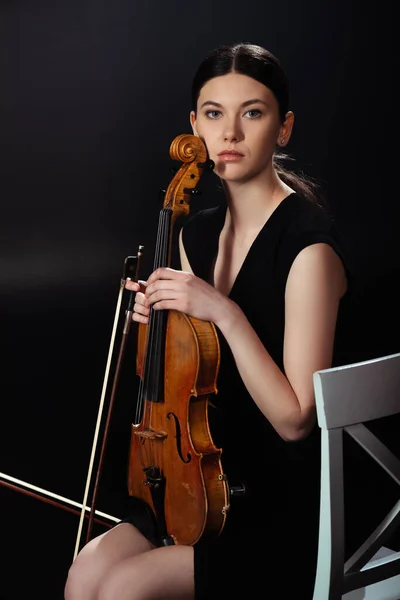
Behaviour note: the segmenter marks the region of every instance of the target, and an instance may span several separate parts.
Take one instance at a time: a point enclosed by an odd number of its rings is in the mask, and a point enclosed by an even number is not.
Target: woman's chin
[[[230,183],[234,184],[245,183],[251,180],[255,175],[247,171],[235,172],[237,173],[229,172],[231,173],[226,172],[220,173],[216,173],[222,181],[228,184]]]
[[[227,183],[232,182],[232,183],[236,182],[239,183],[251,179],[252,175],[249,170],[243,167],[243,165],[233,163],[231,164],[218,164],[214,169],[214,173]]]

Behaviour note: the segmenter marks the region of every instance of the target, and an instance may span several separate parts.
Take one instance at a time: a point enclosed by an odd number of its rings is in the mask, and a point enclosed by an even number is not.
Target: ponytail
[[[277,174],[282,181],[300,195],[306,197],[307,199],[323,208],[326,208],[326,202],[320,186],[317,181],[301,172],[296,172],[285,167],[283,163],[287,161],[294,161],[295,159],[289,155],[281,153],[275,153],[273,157],[273,165]]]

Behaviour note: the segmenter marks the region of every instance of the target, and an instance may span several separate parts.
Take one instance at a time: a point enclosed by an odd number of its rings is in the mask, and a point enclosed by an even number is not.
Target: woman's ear
[[[283,147],[286,146],[290,139],[292,133],[294,122],[294,114],[291,110],[285,114],[285,120],[280,129],[278,138],[277,142],[279,146]]]
[[[191,111],[190,114],[190,121],[193,133],[196,137],[199,137],[198,133],[196,129],[196,113],[193,111]]]

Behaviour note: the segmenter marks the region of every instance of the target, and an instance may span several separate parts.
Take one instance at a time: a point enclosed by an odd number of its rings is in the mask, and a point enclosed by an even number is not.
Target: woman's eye
[[[260,116],[261,116],[261,111],[258,109],[251,109],[244,114],[248,115],[251,118],[256,118]]]
[[[206,116],[210,118],[211,119],[215,119],[219,118],[221,114],[220,111],[215,110],[211,110],[206,112]]]

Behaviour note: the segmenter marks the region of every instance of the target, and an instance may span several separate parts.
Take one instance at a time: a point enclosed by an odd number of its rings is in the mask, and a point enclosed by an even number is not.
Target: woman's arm
[[[346,288],[346,279],[343,264],[331,246],[321,243],[308,246],[298,254],[291,267],[287,280],[285,296],[284,374],[271,357],[238,305],[203,280],[193,275],[181,239],[180,246],[182,271],[162,268],[152,273],[148,280],[145,294],[139,291],[139,285],[134,282],[127,282],[126,287],[137,292],[133,317],[138,322],[147,322],[150,306],[155,310],[177,310],[200,319],[213,321],[221,331],[230,346],[240,375],[250,395],[281,437],[286,440],[297,440],[308,435],[315,422],[315,404],[313,384],[313,372],[331,367],[337,316],[340,299]]]
[[[284,440],[296,440],[306,436],[315,424],[315,404],[313,384],[313,373],[318,370],[331,367],[335,331],[339,302],[346,289],[346,279],[343,263],[330,245],[319,243],[307,247],[298,254],[291,267],[286,285],[285,304],[284,365],[286,377],[273,360],[239,307],[226,297],[226,305],[215,322],[230,346],[239,372],[246,387],[259,408]],[[191,271],[181,238],[180,240],[182,270]]]

